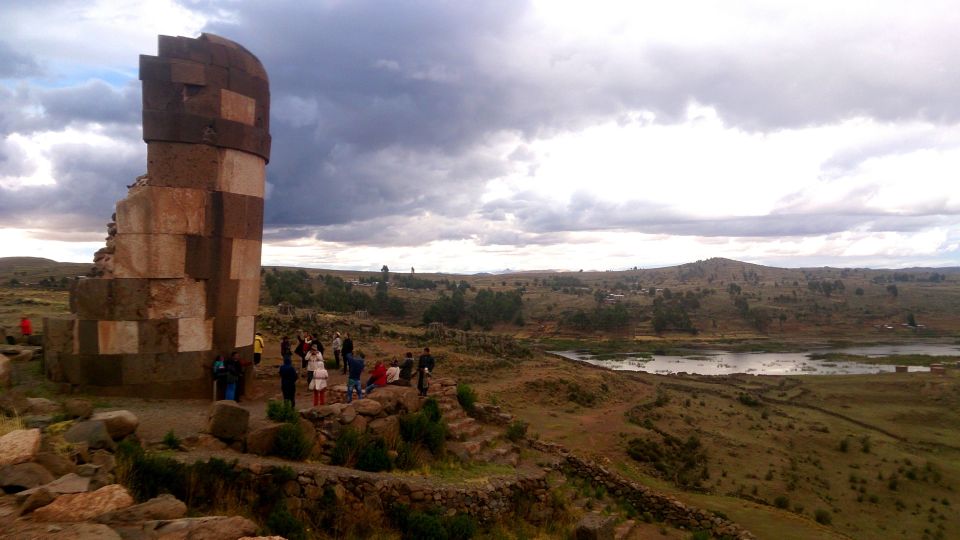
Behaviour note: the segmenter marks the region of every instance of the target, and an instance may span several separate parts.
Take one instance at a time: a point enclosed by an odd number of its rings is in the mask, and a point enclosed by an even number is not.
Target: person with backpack
[[[227,369],[224,356],[222,354],[216,356],[212,366],[213,382],[213,400],[216,401],[220,391],[223,390],[225,394]]]

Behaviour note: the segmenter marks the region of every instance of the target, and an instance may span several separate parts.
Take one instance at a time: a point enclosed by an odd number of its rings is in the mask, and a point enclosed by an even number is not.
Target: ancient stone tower
[[[116,204],[115,222],[108,225],[107,245],[97,253],[92,276],[77,282],[70,296],[71,319],[45,320],[45,367],[48,377],[95,393],[160,397],[210,397],[212,357],[239,349],[244,358],[251,358],[259,291],[265,166],[270,154],[268,77],[260,61],[242,46],[214,35],[204,34],[197,39],[159,36],[159,56],[140,56],[143,97],[143,137],[148,146],[147,174],[137,179],[125,199]]]

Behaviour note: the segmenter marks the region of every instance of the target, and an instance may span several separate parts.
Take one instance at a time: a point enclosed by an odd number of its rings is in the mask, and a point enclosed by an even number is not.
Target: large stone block
[[[149,294],[151,280],[140,278],[115,278],[110,280],[110,296],[106,302],[112,306],[112,314],[111,319],[120,320],[134,320],[148,318]]]
[[[73,318],[43,318],[44,338],[44,352],[51,352],[71,354],[75,352],[76,342],[75,338],[76,334],[77,320]]]
[[[112,305],[108,300],[111,294],[112,280],[96,278],[92,279],[80,279],[71,286],[70,303],[71,312],[76,313],[80,318],[89,319],[101,319],[112,318],[113,312]]]
[[[99,354],[89,355],[81,354],[79,357],[80,368],[82,372],[81,380],[85,383],[97,386],[118,386],[122,384],[122,359],[123,355],[115,354]]]
[[[264,198],[265,176],[265,161],[258,156],[238,150],[228,149],[220,149],[221,164],[215,190],[260,198]]]
[[[220,149],[207,145],[187,144],[171,142],[149,142],[148,147],[148,166],[147,173],[151,185],[173,187],[192,187],[198,189],[212,190],[216,188],[220,172]]]
[[[206,235],[253,240],[262,240],[263,206],[264,202],[262,198],[258,197],[225,192],[216,192],[210,195],[207,213],[214,218],[209,220]]]
[[[201,63],[192,61],[178,60],[170,59],[170,80],[175,83],[181,83],[193,85],[203,86],[207,84],[206,78],[205,63]]]
[[[180,36],[166,36],[160,35],[158,42],[158,56],[165,58],[176,58],[204,63],[210,63],[212,60],[211,54],[207,44],[199,40]]]
[[[114,275],[119,278],[178,278],[185,277],[186,244],[186,236],[169,234],[117,234],[115,238],[116,246],[116,252],[114,256]]]
[[[178,351],[182,352],[197,351],[206,351],[211,349],[213,344],[213,320],[201,318],[183,318],[177,320],[179,340],[178,341],[179,346]]]
[[[194,279],[186,278],[184,279],[163,279],[149,280],[149,302],[147,310],[147,317],[151,319],[166,318],[189,318],[204,317],[206,310],[206,282]]]
[[[77,324],[77,337],[78,343],[77,352],[80,354],[98,354],[100,349],[98,340],[99,338],[98,320],[88,320],[80,319]]]
[[[137,321],[108,321],[102,320],[97,323],[98,333],[99,354],[109,354],[107,355],[137,353],[139,350],[139,326]]]
[[[260,278],[252,279],[236,280],[237,288],[236,315],[241,316],[254,316],[258,314],[260,286]]]
[[[206,352],[189,352],[187,353],[152,354],[124,355],[121,362],[122,384],[130,386],[144,385],[148,387],[155,385],[159,389],[162,384],[195,381],[203,381],[202,387],[207,388],[206,380],[209,374],[205,368],[208,363]],[[205,391],[194,397],[210,395]],[[163,396],[163,393],[158,391],[151,394]]]
[[[179,335],[178,322],[183,319],[150,319],[137,321],[139,338],[139,346],[137,350],[125,352],[132,353],[172,353],[178,351],[178,339]]]
[[[224,118],[252,126],[255,124],[255,117],[256,101],[251,97],[226,89],[220,89],[220,116]]]
[[[233,239],[232,246],[230,264],[229,278],[237,280],[259,280],[261,268],[261,242],[256,240]]]
[[[255,331],[255,316],[244,316],[242,317],[237,317],[235,347],[242,347],[252,345]]]
[[[131,189],[128,197],[117,204],[117,229],[119,234],[201,234],[205,229],[207,191],[199,189],[143,186]]]

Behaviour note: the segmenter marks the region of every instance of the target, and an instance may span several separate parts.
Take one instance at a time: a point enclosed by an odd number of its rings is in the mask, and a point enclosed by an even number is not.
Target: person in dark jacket
[[[361,352],[356,355],[351,354],[345,357],[347,361],[349,370],[346,399],[349,404],[352,400],[353,388],[356,388],[358,399],[362,399],[363,395],[361,383],[361,377],[364,370],[365,355]]]
[[[345,333],[345,336],[342,345],[342,355],[344,359],[343,369],[343,373],[346,374],[348,370],[347,359],[353,355],[354,345],[349,333]]]
[[[279,373],[281,381],[281,389],[284,401],[289,401],[291,406],[295,408],[295,403],[296,383],[299,376],[297,371],[293,366],[290,358],[285,358],[282,365],[279,369]]]
[[[281,355],[284,360],[292,359],[292,350],[291,343],[288,336],[283,336],[280,345]]]
[[[407,352],[403,361],[399,364],[400,369],[399,378],[396,382],[392,383],[400,386],[411,386],[411,381],[415,365],[412,352]]]
[[[417,387],[419,391],[419,396],[426,396],[429,385],[429,380],[435,367],[435,359],[431,356],[429,347],[424,347],[424,353],[418,358],[418,383]]]
[[[226,384],[225,393],[225,400],[231,400],[238,401],[237,392],[237,388],[242,372],[242,366],[239,353],[235,350],[225,362],[225,366],[226,372],[224,376],[224,380]]]

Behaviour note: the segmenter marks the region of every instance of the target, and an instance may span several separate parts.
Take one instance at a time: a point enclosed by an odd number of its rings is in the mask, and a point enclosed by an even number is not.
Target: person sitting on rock
[[[391,362],[390,366],[386,371],[386,383],[389,385],[395,385],[399,378],[400,370],[398,361],[395,357]]]
[[[364,370],[364,366],[365,356],[363,352],[359,352],[355,355],[345,355],[349,372],[348,376],[346,400],[349,404],[352,400],[353,389],[356,388],[358,399],[362,399],[362,394],[361,377]]]
[[[412,352],[407,352],[403,361],[400,365],[399,378],[396,384],[402,386],[411,386],[411,381],[414,370],[414,361]]]
[[[366,387],[366,392],[368,395],[377,387],[382,387],[387,385],[387,368],[381,360],[378,360],[375,365],[372,371]]]

